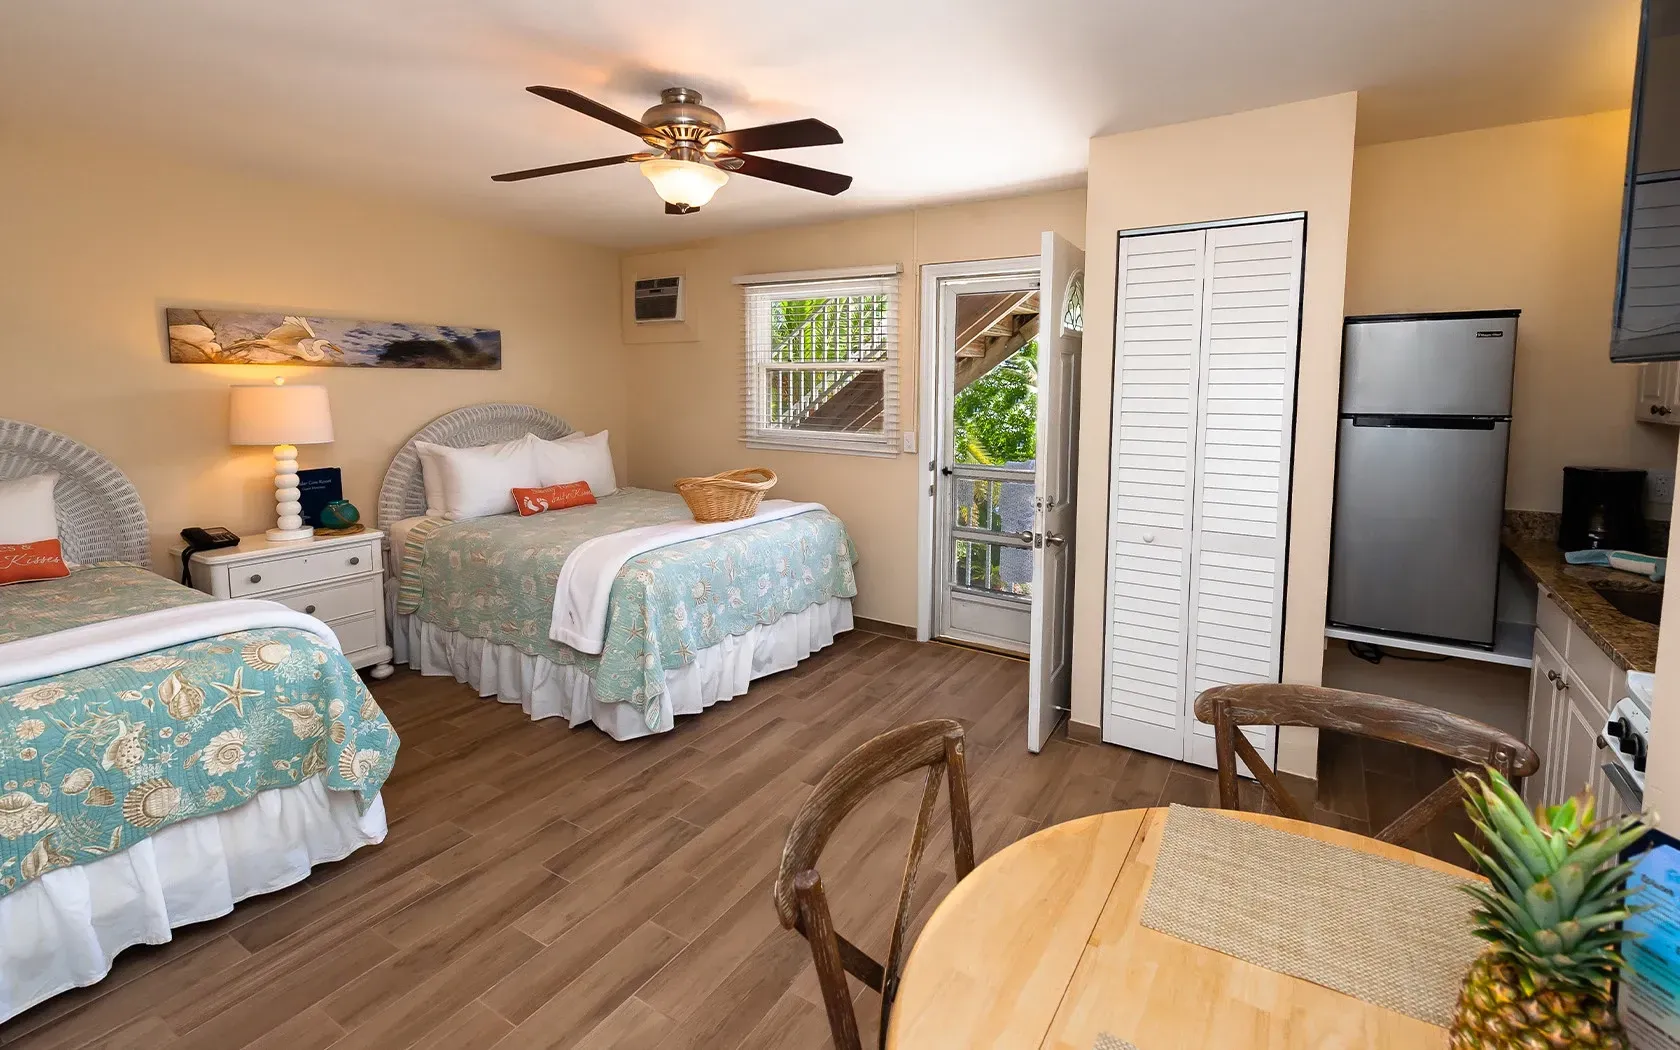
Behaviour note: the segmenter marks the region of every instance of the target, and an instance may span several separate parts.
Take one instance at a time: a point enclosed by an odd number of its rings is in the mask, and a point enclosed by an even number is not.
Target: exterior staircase
[[[857,302],[837,298],[816,311],[772,349],[773,362],[824,363],[833,360],[834,368],[805,372],[784,402],[775,424],[782,428],[851,433],[880,430],[885,402],[885,374],[878,370],[858,371],[847,366],[858,360],[885,360],[885,343],[836,359],[831,348],[851,343],[853,332],[873,329],[869,316],[861,316]],[[964,295],[958,298],[957,319],[956,390],[960,392],[1036,338],[1039,330],[1039,292]]]

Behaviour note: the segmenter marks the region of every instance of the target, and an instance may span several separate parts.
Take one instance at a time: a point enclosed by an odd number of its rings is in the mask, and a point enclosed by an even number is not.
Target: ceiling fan
[[[753,155],[757,151],[784,149],[842,143],[842,137],[833,127],[817,119],[804,119],[728,131],[720,114],[703,104],[699,91],[678,86],[661,91],[661,100],[638,120],[567,89],[530,85],[529,92],[634,134],[651,147],[650,151],[503,173],[492,177],[494,181],[509,182],[623,163],[636,163],[665,203],[668,214],[685,214],[700,210],[727,181],[730,172],[831,195],[842,193],[851,185],[853,177]]]

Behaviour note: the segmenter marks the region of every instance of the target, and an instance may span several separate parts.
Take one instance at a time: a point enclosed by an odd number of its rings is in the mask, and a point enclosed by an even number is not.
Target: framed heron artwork
[[[351,320],[281,313],[169,307],[165,311],[169,360],[174,363],[496,370],[502,366],[501,331],[473,327]]]

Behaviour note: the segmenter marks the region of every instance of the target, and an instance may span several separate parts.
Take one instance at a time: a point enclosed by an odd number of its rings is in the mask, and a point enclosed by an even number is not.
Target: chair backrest
[[[1474,720],[1398,698],[1323,687],[1265,683],[1215,687],[1201,693],[1194,704],[1197,719],[1214,726],[1221,808],[1239,809],[1236,761],[1239,756],[1283,815],[1298,820],[1308,819],[1238,727],[1253,725],[1314,727],[1425,749],[1461,763],[1493,767],[1509,778],[1531,776],[1539,767],[1539,757],[1526,743],[1500,730]],[[1389,824],[1375,837],[1391,843],[1403,843],[1463,797],[1457,778],[1452,777]]]
[[[863,1050],[845,973],[849,972],[882,996],[880,1034],[883,1047],[888,1017],[897,990],[918,867],[930,836],[941,780],[947,781],[957,879],[965,878],[974,868],[972,825],[967,787],[963,729],[957,721],[939,718],[894,729],[863,744],[840,761],[822,778],[794,818],[784,849],[774,889],[774,901],[782,926],[800,932],[810,944],[836,1050]],[[922,801],[912,836],[885,963],[878,962],[836,931],[816,864],[823,849],[843,818],[880,787],[924,766],[928,771]]]

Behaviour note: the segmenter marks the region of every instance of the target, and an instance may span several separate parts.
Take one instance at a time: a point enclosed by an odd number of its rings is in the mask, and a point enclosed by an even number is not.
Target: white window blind
[[[895,272],[863,275],[799,274],[794,280],[744,280],[746,370],[743,411],[744,440],[751,446],[785,447],[857,454],[896,454],[898,445],[898,322],[899,278]]]

